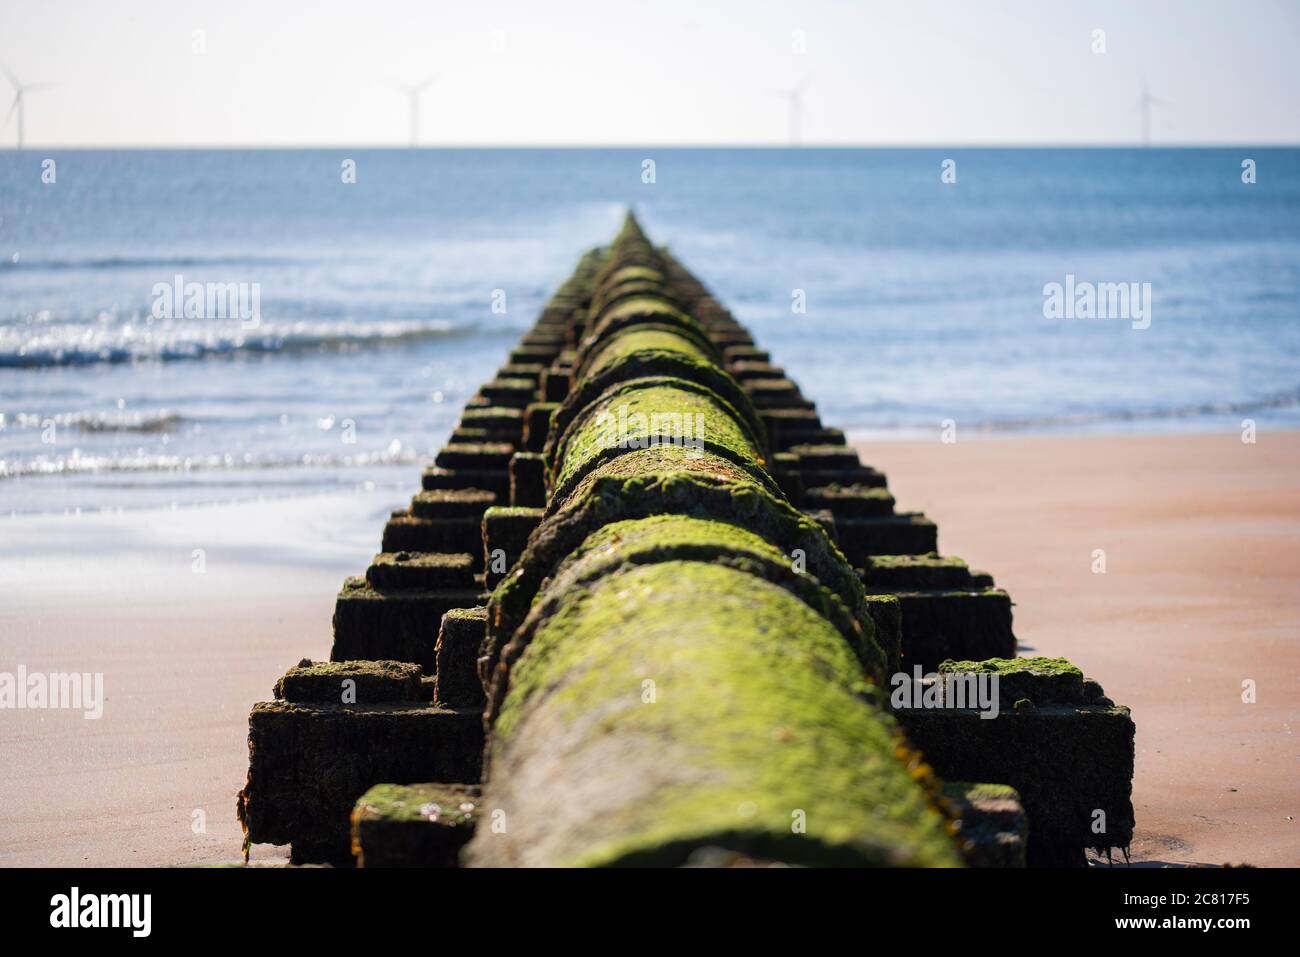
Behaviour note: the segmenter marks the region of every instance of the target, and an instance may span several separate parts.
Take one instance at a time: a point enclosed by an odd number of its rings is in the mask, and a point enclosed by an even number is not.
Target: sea
[[[826,423],[878,442],[900,437],[963,440],[1018,433],[1158,433],[1300,429],[1300,150],[1291,148],[1135,149],[649,149],[8,150],[0,153],[0,514],[132,509],[317,494],[334,490],[414,487],[419,469],[446,439],[465,401],[490,377],[585,250],[610,239],[628,209],[714,291],[817,404]],[[193,283],[239,289],[258,308],[252,319],[184,309],[169,293]],[[1098,290],[1099,307],[1053,311],[1051,288]]]

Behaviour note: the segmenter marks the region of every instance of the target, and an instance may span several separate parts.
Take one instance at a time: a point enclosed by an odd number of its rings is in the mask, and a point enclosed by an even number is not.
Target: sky
[[[800,141],[809,145],[1125,144],[1140,141],[1142,82],[1158,100],[1151,108],[1151,141],[1157,144],[1264,144],[1300,142],[1300,0],[1081,2],[1073,0],[858,0],[695,2],[632,0],[517,2],[414,0],[220,0],[0,0],[0,59],[21,82],[56,84],[26,95],[26,138],[28,146],[404,146],[410,137],[409,100],[402,87],[436,76],[419,103],[421,145],[784,145],[791,140],[790,89],[803,85]],[[0,148],[15,145],[16,117],[0,128]],[[15,93],[0,76],[0,111],[9,112]]]

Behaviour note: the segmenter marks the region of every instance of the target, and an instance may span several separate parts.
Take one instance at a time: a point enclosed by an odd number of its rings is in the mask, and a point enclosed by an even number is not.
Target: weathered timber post
[[[713,341],[665,279],[661,260],[630,216],[597,279],[566,399],[554,415],[545,449],[550,495],[545,516],[513,570],[490,598],[483,670],[488,686],[489,770],[482,807],[500,826],[481,824],[467,850],[469,862],[486,865],[681,864],[715,851],[774,861],[811,864],[940,865],[960,862],[948,822],[932,802],[932,780],[904,740],[874,684],[884,680],[889,656],[878,642],[858,576],[815,521],[793,509],[768,471],[766,431],[746,393],[725,370]]]
[[[1061,659],[1016,658],[1010,598],[989,576],[937,551],[937,527],[922,514],[897,512],[884,475],[867,465],[722,305],[665,249],[652,247],[630,216],[612,245],[587,253],[492,379],[474,397],[407,508],[394,512],[366,576],[348,579],[337,599],[331,663],[301,662],[250,715],[250,771],[238,805],[249,842],[292,843],[291,861],[380,866],[781,863],[1015,866],[1082,863],[1085,849],[1124,846],[1132,839],[1133,720],[1090,679]],[[912,669],[1001,681],[997,719],[955,701],[898,703],[889,689]],[[930,766],[950,781],[941,793]]]

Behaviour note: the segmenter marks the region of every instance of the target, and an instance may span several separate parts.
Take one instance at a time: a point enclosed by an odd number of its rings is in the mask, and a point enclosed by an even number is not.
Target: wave
[[[201,255],[169,256],[143,255],[139,256],[115,256],[55,259],[25,259],[21,257],[0,260],[0,270],[41,271],[83,270],[96,271],[139,268],[162,269],[212,267],[280,266],[294,265],[307,260],[298,260],[288,257],[263,257],[240,255],[205,256]]]
[[[117,433],[155,434],[172,432],[188,419],[178,414],[165,410],[146,412],[116,410],[112,411],[60,413],[54,415],[20,412],[7,416],[0,413],[0,432],[10,428],[21,430],[43,430],[52,425],[60,429],[74,429],[86,434]]]
[[[416,466],[430,460],[430,455],[401,447],[398,441],[383,450],[344,455],[315,453],[305,453],[295,456],[256,456],[249,454],[238,456],[216,453],[200,455],[173,455],[150,453],[122,456],[83,455],[77,452],[63,458],[41,458],[13,461],[0,461],[0,479],[31,478],[61,476],[125,475],[159,473],[252,472],[282,469],[344,469],[383,466]]]
[[[149,323],[52,325],[47,327],[15,326],[0,329],[0,368],[37,368],[146,362],[169,362],[254,355],[297,354],[398,346],[427,340],[471,336],[481,331],[476,324],[458,324],[445,320],[388,321],[365,323],[350,321],[263,321],[254,328],[244,329],[238,322],[153,325]]]
[[[976,431],[993,432],[1027,431],[1041,428],[1090,426],[1099,424],[1242,414],[1300,405],[1300,389],[1254,399],[1231,402],[1211,402],[1156,408],[1075,413],[1022,418],[993,419],[973,423],[967,427]]]

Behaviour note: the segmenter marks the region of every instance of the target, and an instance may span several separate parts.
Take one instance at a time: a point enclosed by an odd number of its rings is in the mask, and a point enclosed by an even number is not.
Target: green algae
[[[662,299],[677,306],[678,301],[670,286],[665,283],[663,276],[651,266],[620,266],[592,292],[588,316],[597,316],[620,300],[639,295]]]
[[[597,348],[590,351],[579,366],[579,374],[584,376],[597,374],[608,365],[631,352],[649,350],[682,353],[707,362],[712,362],[713,358],[709,351],[701,347],[697,339],[676,329],[651,325],[631,328],[619,336],[606,340]]]
[[[481,714],[484,702],[483,686],[478,674],[477,661],[486,626],[486,607],[450,609],[442,617],[435,646],[436,670],[433,689],[433,701],[439,706],[451,708],[470,708]]]
[[[874,556],[871,561],[872,567],[893,569],[902,568],[968,568],[967,564],[963,559],[956,557],[941,557],[936,552],[916,555]]]
[[[485,394],[489,389],[498,391],[527,390],[535,388],[535,382],[530,378],[498,377],[485,384],[483,388]],[[492,406],[482,408],[493,408]]]
[[[684,334],[700,337],[702,344],[707,344],[708,340],[698,323],[689,315],[665,300],[648,296],[643,296],[623,300],[611,306],[599,319],[580,347],[580,351],[588,352],[597,344],[615,336],[630,328],[650,324],[682,330]]]
[[[688,453],[701,454],[706,451],[726,457],[741,465],[763,465],[762,446],[731,405],[707,388],[684,379],[658,377],[632,380],[613,386],[571,420],[551,451],[551,494],[563,498],[582,476],[603,461],[635,449],[665,445],[681,447]]]
[[[964,673],[968,672],[1005,675],[1025,672],[1052,676],[1061,675],[1076,675],[1082,680],[1082,671],[1066,658],[1032,657],[1021,658],[994,658],[977,661],[946,660],[940,666],[940,672]]]
[[[487,863],[512,844],[528,863],[575,864],[676,863],[705,843],[795,864],[959,864],[944,817],[926,797],[937,785],[880,706],[883,698],[871,684],[898,655],[881,650],[860,580],[818,524],[795,511],[766,471],[766,432],[747,392],[721,367],[717,345],[753,341],[671,257],[655,252],[630,213],[613,245],[591,257],[590,281],[568,289],[569,343],[582,339],[555,367],[573,371],[566,388],[543,392],[566,400],[555,413],[545,448],[554,493],[519,562],[490,597],[482,673],[490,684],[487,710],[495,803],[511,807],[513,839],[480,840]],[[648,420],[653,412],[705,416],[705,446],[638,443],[665,435]],[[622,402],[627,448],[608,449],[595,426]],[[637,676],[650,670],[662,693],[658,704],[643,705]],[[765,391],[776,404],[805,404],[796,391]],[[807,834],[791,829],[791,811],[807,816]],[[884,496],[873,492],[851,498],[875,509]],[[814,461],[834,461],[842,450],[812,453]],[[563,787],[555,787],[556,767],[568,768]]]
[[[542,510],[535,507],[523,506],[493,506],[483,513],[484,522],[524,519],[535,522],[542,516]]]
[[[251,843],[293,844],[295,859],[350,863],[350,816],[357,799],[372,785],[395,781],[441,781],[470,783],[480,779],[483,729],[475,714],[437,708],[421,702],[391,702],[357,705],[277,701],[255,703],[249,718],[249,773],[237,805]]]
[[[358,801],[354,814],[371,816],[395,823],[440,823],[450,827],[471,826],[477,819],[479,807],[479,790],[478,786],[431,783],[416,784],[378,784],[366,791]]]
[[[674,515],[661,515],[643,519],[611,523],[592,533],[583,544],[566,558],[560,570],[571,567],[592,555],[625,555],[643,545],[661,545],[668,547],[697,544],[744,550],[765,557],[771,557],[788,563],[789,559],[768,541],[746,528],[722,521]]]
[[[456,867],[460,850],[472,835],[479,816],[479,787],[438,784],[379,784],[365,792],[354,807],[351,820],[352,849],[360,867]]]
[[[786,554],[801,559],[804,569],[834,593],[860,621],[865,617],[865,595],[861,582],[819,524],[798,511],[745,470],[718,456],[687,457],[677,448],[663,447],[633,451],[607,462],[586,476],[564,502],[552,501],[547,514],[518,562],[489,599],[489,636],[484,648],[489,660],[484,675],[490,678],[489,713],[505,691],[511,654],[519,650],[508,648],[547,575],[594,530],[616,521],[665,514],[676,514],[727,521],[750,529]],[[885,668],[883,652],[873,643],[866,649],[874,656],[870,668],[874,674]]]
[[[863,579],[869,589],[893,592],[924,590],[948,590],[985,591],[985,587],[976,584],[965,561],[959,558],[943,557],[931,553],[912,555],[873,555],[864,559],[862,570]]]
[[[596,317],[596,321],[606,311],[620,302],[634,298],[657,298],[677,308],[682,308],[681,299],[669,288],[658,282],[646,280],[629,280],[610,286],[603,287],[594,297],[591,304],[589,315]]]
[[[485,582],[488,588],[494,587],[510,565],[514,563],[525,550],[529,537],[540,522],[543,514],[543,509],[524,506],[493,507],[485,512],[482,521],[482,537],[485,554],[486,573]],[[504,558],[505,566],[501,567],[498,563],[498,558]]]
[[[1026,867],[1027,819],[1019,793],[1008,785],[991,783],[945,782],[940,800],[958,823],[957,841],[968,864],[974,867]]]
[[[943,787],[943,792],[945,796],[962,798],[971,801],[1014,801],[1019,803],[1019,796],[1015,789],[1009,785],[983,782],[946,782]]]
[[[437,489],[420,491],[412,498],[411,513],[416,516],[426,518],[476,517],[482,514],[483,510],[496,503],[497,495],[489,490],[469,488],[471,489]]]
[[[369,661],[313,662],[305,659],[278,680],[274,688],[275,699],[293,702],[318,702],[341,703],[346,692],[352,696],[352,703],[371,703],[419,700],[421,671],[417,665],[398,661]]]
[[[551,431],[547,438],[546,453],[552,463],[557,461],[559,446],[571,422],[611,389],[637,380],[652,379],[690,382],[696,391],[705,390],[720,399],[739,419],[747,430],[753,443],[766,457],[767,443],[766,429],[747,393],[721,367],[679,351],[648,349],[621,353],[600,371],[583,377],[575,383],[551,421]]]
[[[601,354],[601,363],[577,380],[572,408],[584,399],[590,400],[613,384],[634,379],[660,376],[685,380],[718,393],[734,407],[743,406],[747,424],[760,422],[748,401],[747,393],[722,369],[709,359],[685,348],[621,348],[629,337],[624,336],[611,341],[613,348]],[[755,424],[752,431],[760,432]]]
[[[556,840],[533,847],[532,852],[553,855],[537,863],[588,865],[667,863],[683,848],[715,843],[735,850],[778,848],[780,859],[793,862],[953,866],[960,863],[941,816],[917,785],[918,767],[900,762],[900,737],[892,721],[861,696],[866,676],[842,637],[824,618],[775,585],[726,567],[673,561],[635,568],[574,593],[540,629],[517,666],[512,692],[494,727],[493,764],[505,786],[528,779],[527,761],[580,762],[585,749],[620,742],[625,774],[653,765],[657,772],[631,789],[630,798],[571,812]],[[553,743],[543,756],[517,742],[526,722]],[[796,811],[806,817],[807,835],[795,835],[790,824]],[[644,704],[644,679],[655,681],[657,701]]]
[[[739,525],[723,521],[678,515],[660,515],[641,519],[613,522],[598,529],[562,561],[547,583],[544,595],[538,597],[521,629],[520,643],[526,643],[534,627],[547,619],[566,592],[632,566],[674,560],[714,563],[728,566],[783,587],[833,624],[841,633],[876,683],[883,683],[886,673],[881,666],[887,657],[877,645],[871,617],[849,612],[842,600],[765,539]]]
[[[638,280],[662,284],[665,280],[665,275],[660,271],[646,266],[621,266],[607,276],[602,278],[600,283],[601,287],[615,286],[622,282]]]
[[[1080,669],[1065,658],[1029,657],[1025,658],[994,658],[977,661],[961,661],[945,660],[938,666],[941,674],[960,674],[969,673],[995,675],[997,679],[998,695],[1002,705],[1011,705],[1019,712],[1042,706],[1072,704],[1085,704],[1097,698],[1085,689],[1084,676]]]
[[[477,622],[486,622],[486,608],[483,606],[473,606],[471,607],[449,609],[444,615],[444,618],[454,621]]]
[[[486,406],[475,408],[467,408],[462,413],[460,421],[461,426],[506,431],[519,429],[522,424],[522,412],[517,408],[501,406]]]
[[[681,338],[689,341],[714,362],[721,365],[721,357],[708,333],[687,313],[668,301],[646,296],[631,297],[611,306],[588,330],[588,334],[583,337],[576,351],[581,363],[598,351],[608,347],[613,341],[634,333],[651,329],[662,332],[675,333]],[[662,309],[654,310],[647,306],[656,302]]]

